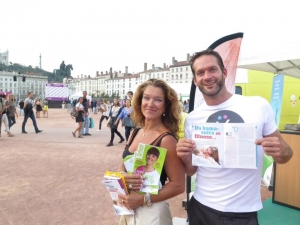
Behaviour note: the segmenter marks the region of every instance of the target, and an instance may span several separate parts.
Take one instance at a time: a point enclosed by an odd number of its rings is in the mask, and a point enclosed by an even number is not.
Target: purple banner
[[[66,101],[69,99],[67,98],[52,97],[47,97],[47,100],[56,101]]]
[[[47,83],[46,86],[57,87],[68,87],[68,84],[53,84],[49,83],[51,84]]]

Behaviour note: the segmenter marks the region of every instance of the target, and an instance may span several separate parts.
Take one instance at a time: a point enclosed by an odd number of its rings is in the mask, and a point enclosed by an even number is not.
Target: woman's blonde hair
[[[8,97],[9,102],[10,101],[10,97],[13,96],[12,101],[13,103],[14,101],[14,95],[13,94],[9,94]]]
[[[150,79],[139,85],[133,98],[133,112],[132,119],[134,123],[138,126],[144,126],[145,121],[145,117],[143,114],[141,109],[142,101],[145,89],[150,85],[154,87],[161,88],[164,94],[165,109],[164,116],[162,116],[162,121],[169,131],[178,139],[178,134],[180,121],[180,117],[181,111],[178,105],[178,99],[177,94],[165,81],[158,79]]]
[[[106,105],[107,103],[107,99],[105,98],[104,97],[103,101]]]

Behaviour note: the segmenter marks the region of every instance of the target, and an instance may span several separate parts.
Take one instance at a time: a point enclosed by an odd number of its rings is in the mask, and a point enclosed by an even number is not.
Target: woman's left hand
[[[144,204],[144,195],[142,194],[138,194],[137,192],[133,191],[128,195],[125,195],[119,194],[118,197],[120,204],[123,205],[129,209],[135,210],[135,209]]]

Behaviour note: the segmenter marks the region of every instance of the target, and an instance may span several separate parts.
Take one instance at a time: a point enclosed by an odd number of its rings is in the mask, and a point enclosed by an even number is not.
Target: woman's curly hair
[[[171,88],[165,81],[158,79],[150,79],[139,85],[133,98],[133,112],[132,119],[136,126],[144,126],[145,121],[145,117],[142,112],[141,108],[144,92],[148,85],[161,88],[164,94],[165,108],[165,113],[164,111],[165,116],[162,116],[162,120],[164,124],[171,133],[178,139],[178,135],[180,120],[181,111],[178,103],[178,99],[177,94],[174,89]]]

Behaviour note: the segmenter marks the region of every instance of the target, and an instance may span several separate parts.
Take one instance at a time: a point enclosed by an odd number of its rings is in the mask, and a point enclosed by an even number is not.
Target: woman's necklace
[[[149,129],[149,130],[143,132],[142,136],[145,137],[146,133],[146,132],[154,130],[156,130],[156,128],[160,127],[158,126],[154,127],[153,129]]]

